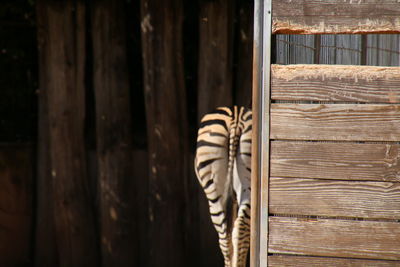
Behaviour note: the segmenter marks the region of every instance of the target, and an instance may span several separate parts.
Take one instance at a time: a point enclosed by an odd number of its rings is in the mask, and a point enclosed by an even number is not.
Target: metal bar
[[[367,37],[369,37],[365,34],[361,36],[361,54],[360,65],[367,65],[367,60],[368,42]]]
[[[259,247],[260,231],[259,219],[260,215],[259,201],[260,197],[259,195],[261,183],[259,178],[261,173],[259,163],[260,159],[259,140],[261,140],[260,129],[259,111],[260,109],[260,93],[262,89],[262,49],[263,37],[262,33],[263,23],[263,0],[255,0],[254,11],[254,31],[253,54],[253,71],[252,106],[252,150],[251,195],[251,234],[250,257],[250,267],[259,267],[259,259],[260,251]]]
[[[320,64],[320,60],[321,46],[321,35],[315,35],[314,38],[314,64]]]
[[[270,84],[271,62],[271,47],[272,25],[272,0],[267,0],[264,2],[263,39],[263,67],[262,71],[263,77],[261,95],[262,102],[259,111],[261,115],[261,141],[260,145],[261,155],[260,163],[261,169],[261,184],[260,229],[260,267],[264,266],[268,266],[268,205],[269,185],[269,171],[270,127]]]
[[[268,263],[268,195],[269,173],[269,124],[270,96],[270,77],[271,55],[271,44],[272,0],[255,0],[254,31],[253,73],[253,126],[252,161],[252,193],[251,248],[251,258],[250,262],[252,267],[266,267]]]

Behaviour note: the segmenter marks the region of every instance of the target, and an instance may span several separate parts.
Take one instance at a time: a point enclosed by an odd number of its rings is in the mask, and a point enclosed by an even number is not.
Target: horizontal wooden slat
[[[280,33],[312,34],[319,33],[391,33],[400,32],[400,3],[396,0],[366,0],[360,1],[344,0],[331,0],[327,1],[315,0],[274,0],[272,4],[273,6],[273,33]]]
[[[386,103],[400,103],[400,67],[351,66],[335,65],[272,65],[272,75],[271,98],[274,100],[319,101],[336,101]]]
[[[400,105],[349,104],[271,104],[271,139],[323,140],[380,141],[400,141]]]
[[[271,144],[270,172],[272,177],[314,178],[329,179],[354,180],[391,181],[400,182],[400,145],[396,144],[385,144],[341,143],[303,142],[273,141]]]
[[[324,257],[291,256],[283,255],[273,255],[268,257],[268,266],[273,267],[311,267],[309,266],[318,267],[327,267],[325,266],[334,267],[389,267],[400,266],[400,261],[375,260],[355,259],[336,258]]]
[[[269,247],[268,252],[273,253],[319,256],[341,257],[362,258],[379,259],[396,260],[400,260],[400,223],[394,222],[361,221],[345,220],[321,219],[312,219],[288,217],[269,217]]]
[[[270,178],[269,212],[273,214],[319,215],[322,216],[347,217],[369,218],[380,219],[400,219],[400,183],[380,182],[352,181],[342,181],[307,179],[284,178]]]

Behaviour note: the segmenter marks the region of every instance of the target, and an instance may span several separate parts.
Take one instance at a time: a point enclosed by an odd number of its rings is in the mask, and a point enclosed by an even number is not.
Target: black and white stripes
[[[211,219],[218,234],[220,247],[223,254],[226,267],[241,267],[246,265],[246,261],[250,238],[250,214],[251,136],[252,119],[251,111],[245,108],[234,106],[233,108],[221,107],[203,117],[198,131],[197,148],[195,162],[195,170],[199,181],[208,199]]]

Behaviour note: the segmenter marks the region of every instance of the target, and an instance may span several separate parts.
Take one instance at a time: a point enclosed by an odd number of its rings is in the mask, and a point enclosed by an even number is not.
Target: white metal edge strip
[[[272,18],[272,0],[264,0],[263,17],[263,41],[262,56],[263,54],[262,63],[262,83],[260,95],[262,100],[259,112],[261,119],[261,134],[260,151],[261,149],[260,165],[261,171],[260,176],[261,180],[260,203],[260,243],[259,247],[260,251],[260,267],[268,267],[268,207],[269,185],[269,156],[270,142],[269,138],[270,130],[270,95],[271,51]]]
[[[253,52],[253,86],[252,91],[253,95],[252,97],[253,103],[252,108],[253,112],[252,155],[252,171],[251,175],[252,179],[251,183],[252,187],[251,192],[251,236],[250,259],[250,267],[259,267],[260,261],[260,219],[260,204],[261,196],[260,198],[261,181],[260,177],[261,171],[260,167],[261,151],[258,146],[261,144],[261,133],[260,129],[261,121],[261,115],[260,110],[262,99],[260,94],[262,90],[262,64],[263,56],[262,52],[263,44],[263,0],[255,0],[254,9],[254,29]]]
[[[268,256],[267,252],[268,248],[268,201],[269,151],[269,114],[270,92],[270,72],[271,18],[271,0],[255,0],[254,13],[254,33],[253,56],[253,113],[253,132],[252,165],[252,207],[251,234],[251,247],[250,259],[251,267],[266,267],[268,263]]]

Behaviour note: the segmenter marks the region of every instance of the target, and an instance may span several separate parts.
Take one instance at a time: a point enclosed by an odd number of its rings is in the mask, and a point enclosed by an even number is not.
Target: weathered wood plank
[[[354,141],[358,140],[367,141],[400,141],[400,105],[379,105],[367,104],[363,105],[353,104],[271,104],[271,139],[288,139],[311,140],[349,140]]]
[[[333,101],[363,102],[382,103],[400,103],[400,67],[394,67],[356,66],[331,65],[272,65],[272,80],[271,99],[278,100]]]
[[[400,266],[400,261],[375,260],[355,259],[336,258],[324,257],[291,256],[287,255],[272,255],[268,257],[269,265],[271,267],[307,267],[311,266],[316,267],[327,267],[325,266],[334,267],[389,267]]]
[[[0,145],[0,241],[0,266],[21,266],[27,264],[32,261],[31,254],[33,217],[33,182],[32,178],[34,161],[31,146],[23,145]]]
[[[125,21],[125,10],[123,1],[102,0],[104,1],[93,1],[92,6],[93,60],[94,59],[93,70],[96,107],[96,129],[98,172],[101,224],[101,238],[102,262],[104,266],[134,266],[136,261],[135,253],[137,249],[135,239],[135,199],[133,193],[134,185],[132,162],[132,134],[129,79],[127,61]]]
[[[373,144],[351,143],[333,143],[311,142],[297,142],[273,141],[271,144],[271,177],[313,178],[355,180],[391,181],[400,182],[400,165],[398,164],[400,156],[400,146],[397,144]]]
[[[33,252],[34,266],[51,267],[58,265],[58,258],[56,242],[55,226],[53,210],[53,196],[51,170],[51,162],[49,150],[50,143],[49,138],[49,117],[46,88],[47,72],[45,68],[41,67],[39,69],[38,111],[38,137],[37,135],[36,188],[35,192],[36,198],[35,208],[36,210],[35,218],[36,217],[34,233],[35,237]],[[41,66],[47,64],[47,59],[48,43],[46,37],[47,20],[46,1],[38,0],[36,4],[37,36],[39,55],[38,61]]]
[[[287,0],[282,1],[278,0],[273,0],[273,33],[280,33],[313,34],[320,33],[389,33],[400,32],[400,21],[398,18],[400,15],[400,4],[395,0],[374,1],[370,0],[364,1],[350,1],[333,0],[329,1],[307,0],[299,0],[295,1]]]
[[[190,158],[188,151],[188,134],[187,109],[183,67],[182,31],[183,17],[183,0],[168,0],[164,1],[150,0],[143,0],[141,4],[142,28],[141,26],[146,113],[148,141],[149,171],[149,207],[148,211],[149,221],[149,259],[148,266],[188,266],[193,259],[186,258],[186,237],[184,232],[186,219],[185,207],[186,199],[185,195],[188,176],[188,162]]]
[[[253,15],[254,5],[253,1],[238,1],[237,6],[238,5],[236,17],[238,18],[238,24],[235,30],[235,45],[237,45],[235,56],[236,61],[234,65],[235,69],[234,75],[235,79],[234,89],[236,93],[235,100],[235,104],[249,107],[251,106],[252,90],[252,77],[253,33]]]
[[[400,219],[400,183],[380,182],[352,181],[343,181],[289,178],[275,178],[270,178],[270,188],[269,209],[270,213],[279,214],[314,215],[344,217],[370,218],[379,219]]]
[[[201,0],[199,3],[200,12],[199,17],[199,56],[198,79],[198,115],[199,121],[207,113],[219,106],[228,106],[232,105],[232,58],[233,36],[233,6],[232,1],[224,0],[217,0],[213,1]]]
[[[400,260],[400,223],[394,222],[361,221],[345,220],[319,219],[285,217],[269,217],[269,253],[282,253],[303,255],[341,257]]]
[[[135,188],[134,195],[135,193],[135,209],[136,207],[135,215],[137,222],[137,235],[135,241],[139,245],[137,246],[138,252],[136,255],[138,258],[136,266],[148,266],[148,252],[149,248],[148,243],[148,227],[149,223],[148,208],[148,196],[149,192],[148,188],[148,184],[145,180],[147,179],[149,174],[148,167],[148,156],[146,150],[133,150],[133,167],[134,165],[133,173]]]
[[[87,171],[84,129],[85,107],[86,26],[85,22],[86,8],[84,1],[58,1],[42,0],[41,4],[46,19],[41,29],[43,34],[41,40],[46,42],[45,49],[40,51],[40,74],[44,76],[40,78],[41,83],[40,88],[45,90],[47,104],[49,133],[49,155],[52,180],[52,203],[55,226],[56,244],[59,261],[59,266],[98,266],[99,258],[94,205],[88,179]]]

